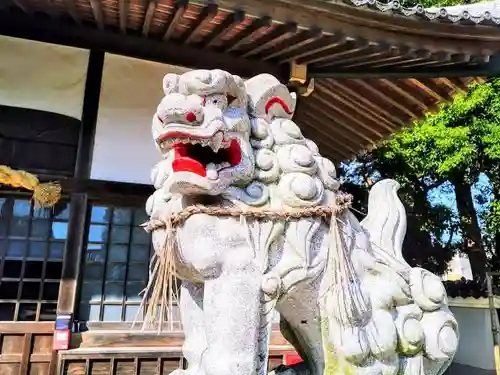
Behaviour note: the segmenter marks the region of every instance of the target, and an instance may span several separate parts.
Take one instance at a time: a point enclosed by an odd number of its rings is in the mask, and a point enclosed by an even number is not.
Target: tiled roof
[[[351,4],[357,7],[365,7],[382,12],[391,12],[408,17],[413,17],[420,20],[431,21],[437,21],[456,24],[472,25],[473,24],[487,26],[496,26],[500,25],[500,2],[493,1],[482,3],[448,7],[440,7],[426,8],[422,5],[418,5],[410,8],[403,7],[400,2],[396,0],[385,3],[375,0],[346,0],[347,4]]]

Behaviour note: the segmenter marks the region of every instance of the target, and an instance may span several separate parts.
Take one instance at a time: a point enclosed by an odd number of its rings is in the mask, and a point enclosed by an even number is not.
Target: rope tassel
[[[33,199],[35,208],[46,208],[54,206],[61,198],[61,186],[57,183],[53,182],[45,183],[40,183],[37,177],[34,175],[25,171],[19,170],[14,170],[9,167],[4,165],[0,165],[0,184],[7,185],[17,188],[22,188],[33,191]]]

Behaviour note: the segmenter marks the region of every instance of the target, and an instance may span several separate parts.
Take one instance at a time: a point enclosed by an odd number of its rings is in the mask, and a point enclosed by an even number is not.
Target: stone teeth
[[[214,163],[208,163],[206,167],[206,174],[207,178],[213,180],[217,179],[218,176],[217,167]]]
[[[219,132],[214,135],[210,142],[210,147],[211,147],[213,151],[217,153],[221,147],[222,142],[223,138],[223,134]]]

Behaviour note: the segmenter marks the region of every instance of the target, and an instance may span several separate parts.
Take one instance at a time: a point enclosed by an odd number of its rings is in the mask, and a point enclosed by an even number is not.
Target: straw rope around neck
[[[179,212],[165,218],[154,218],[142,225],[147,232],[151,232],[157,229],[165,228],[168,221],[174,228],[180,225],[190,217],[196,214],[203,214],[211,216],[222,216],[241,217],[257,219],[278,220],[290,221],[310,217],[317,217],[328,218],[344,211],[350,207],[352,203],[352,196],[348,194],[339,194],[336,198],[336,204],[332,206],[319,206],[285,210],[276,210],[249,208],[244,209],[236,207],[220,207],[197,205],[189,206]]]
[[[197,205],[190,206],[179,212],[164,218],[154,218],[141,226],[148,232],[159,230],[165,230],[165,242],[160,249],[156,248],[151,258],[149,282],[143,292],[143,297],[137,314],[134,321],[133,326],[137,323],[142,322],[142,330],[153,327],[157,324],[159,334],[162,330],[165,317],[173,325],[173,302],[178,300],[177,292],[177,276],[175,264],[175,230],[183,224],[189,217],[199,214],[220,217],[230,217],[261,220],[278,220],[291,221],[303,218],[324,218],[327,222],[336,224],[336,217],[350,207],[352,202],[352,196],[345,194],[338,194],[334,205],[309,207],[298,209],[280,210],[258,209],[254,208],[220,207]]]

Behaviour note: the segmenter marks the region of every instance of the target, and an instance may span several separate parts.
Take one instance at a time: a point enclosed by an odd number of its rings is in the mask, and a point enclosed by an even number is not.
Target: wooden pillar
[[[85,242],[88,211],[88,194],[84,192],[77,192],[70,195],[70,213],[68,227],[68,237],[66,243],[58,302],[57,313],[63,313],[74,314],[78,288],[78,281],[80,277],[81,261]],[[104,60],[104,51],[90,51],[86,81],[79,139],[74,177],[78,179],[89,179],[91,167],[94,141],[97,121]]]

